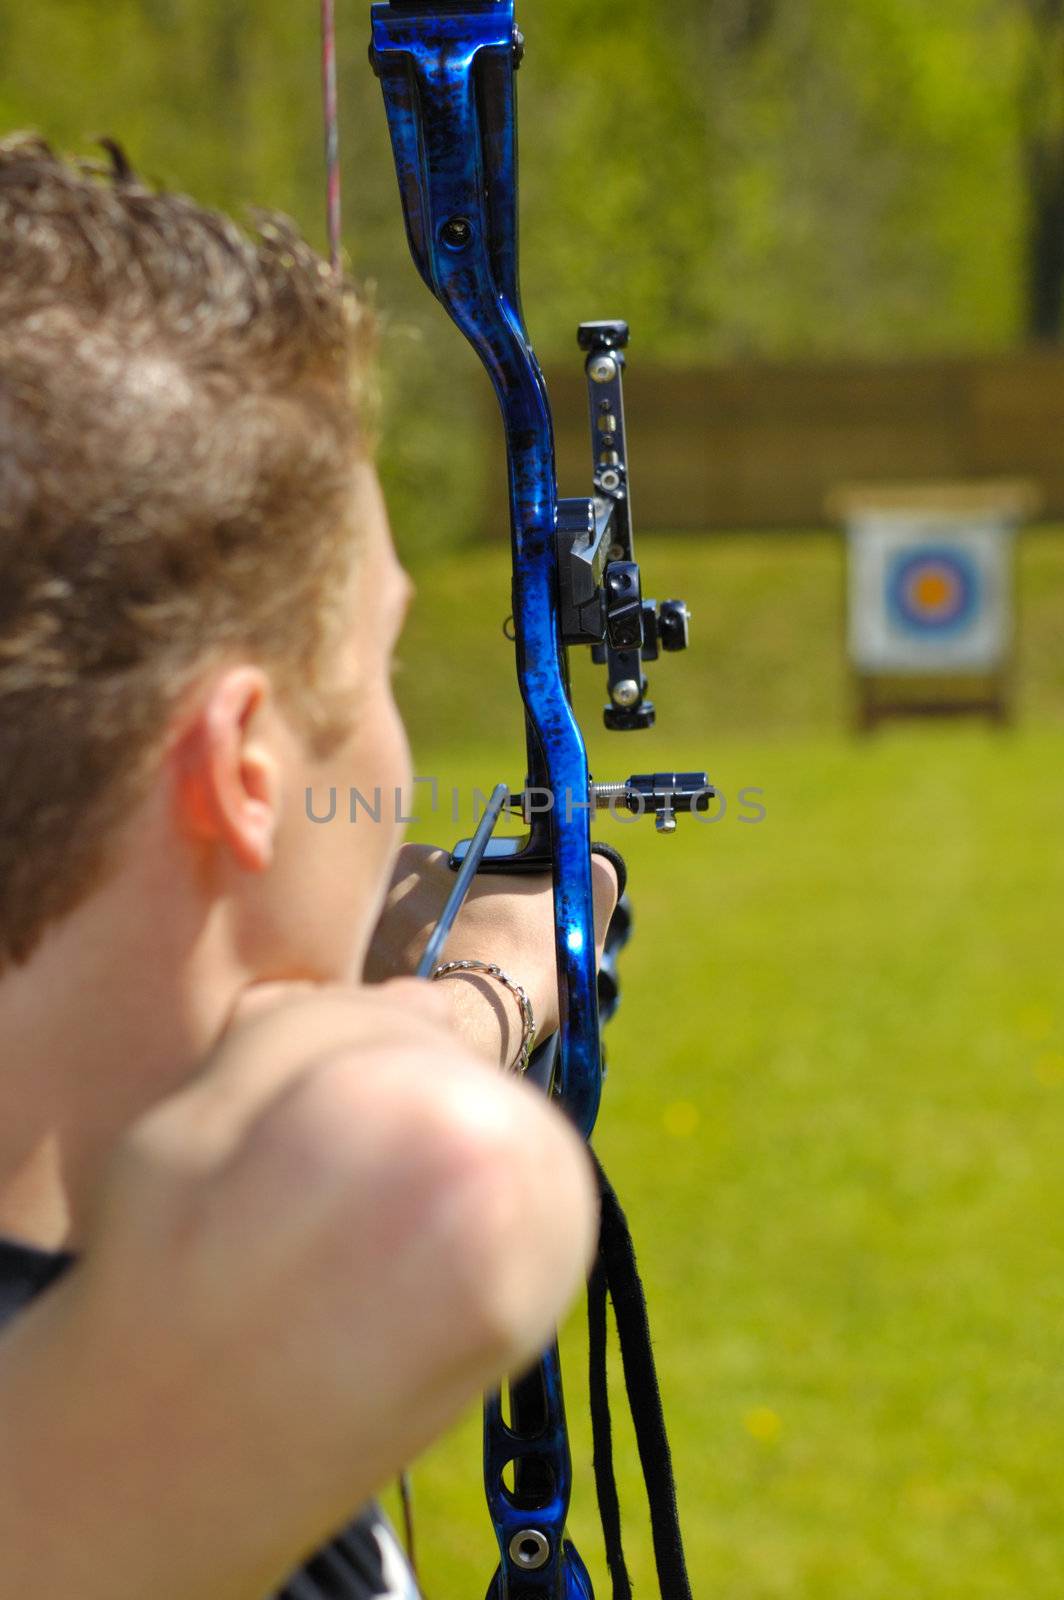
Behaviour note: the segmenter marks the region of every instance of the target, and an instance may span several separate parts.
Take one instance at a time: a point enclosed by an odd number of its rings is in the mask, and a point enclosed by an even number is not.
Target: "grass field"
[[[1026,534],[1020,553],[1023,627],[1015,730],[898,724],[865,741],[847,734],[839,549],[830,535],[645,540],[644,567],[692,602],[698,646],[655,671],[661,728],[633,739],[593,734],[595,775],[703,764],[731,799],[743,786],[763,789],[764,822],[750,826],[735,814],[662,841],[648,825],[623,830],[638,926],[626,959],[597,1144],[631,1216],[648,1287],[696,1596],[747,1600],[1058,1600],[1064,1583],[1064,989],[1060,976],[1064,865],[1064,533]],[[507,556],[476,551],[417,574],[425,599],[410,629],[403,679],[419,769],[465,787],[519,775],[510,649],[488,624],[506,611]],[[431,1600],[463,1600],[484,1591],[495,1557],[479,1487],[479,1419],[473,1416],[421,1464],[416,1476],[424,1582]],[[590,1474],[582,1329],[577,1315],[563,1338],[577,1474],[571,1528],[603,1598],[609,1591],[601,1559]],[[642,1596],[656,1592],[632,1443],[618,1437],[630,1562]],[[455,828],[443,816],[420,830],[449,840]],[[581,683],[586,726],[598,719]]]

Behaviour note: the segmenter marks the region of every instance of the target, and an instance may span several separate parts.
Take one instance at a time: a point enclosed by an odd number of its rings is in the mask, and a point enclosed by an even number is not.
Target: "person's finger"
[[[606,857],[597,854],[592,856],[592,886],[596,917],[596,922],[608,921],[618,900],[619,883],[617,873],[613,865]]]

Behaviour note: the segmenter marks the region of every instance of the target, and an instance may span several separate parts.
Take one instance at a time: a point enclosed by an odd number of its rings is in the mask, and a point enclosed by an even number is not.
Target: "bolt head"
[[[590,363],[588,369],[589,375],[594,382],[601,384],[612,382],[617,376],[618,368],[613,356],[601,355],[594,358]]]
[[[535,1571],[544,1566],[550,1558],[550,1543],[539,1529],[527,1528],[516,1533],[510,1541],[509,1550],[511,1558],[520,1569],[527,1571]]]
[[[472,237],[472,226],[467,218],[458,216],[450,219],[443,225],[441,232],[444,243],[454,250],[463,249],[470,241]]]
[[[661,647],[667,651],[677,651],[685,649],[689,641],[689,627],[690,613],[685,603],[678,600],[668,600],[661,603],[658,619]]]
[[[638,703],[641,691],[639,683],[633,679],[618,680],[612,687],[610,693],[612,702],[620,708],[629,708]]]

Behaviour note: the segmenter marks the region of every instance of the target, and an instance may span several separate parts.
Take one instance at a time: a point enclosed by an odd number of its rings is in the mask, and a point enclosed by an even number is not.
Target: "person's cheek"
[[[385,898],[395,859],[407,825],[413,786],[411,756],[405,728],[391,692],[390,678],[377,684],[377,694],[366,697],[362,739],[357,754],[358,775],[352,777],[352,786],[362,794],[365,803],[353,802],[359,820],[346,830],[351,869],[366,887],[361,910],[370,912],[369,925],[374,927]]]

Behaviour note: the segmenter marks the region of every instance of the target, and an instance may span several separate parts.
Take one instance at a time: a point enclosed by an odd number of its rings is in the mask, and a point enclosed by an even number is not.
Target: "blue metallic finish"
[[[559,630],[558,505],[552,422],[544,381],[522,320],[517,269],[515,34],[513,0],[393,0],[372,6],[373,62],[382,85],[412,256],[424,280],[480,356],[494,385],[502,412],[508,455],[513,559],[513,611],[518,680],[525,708],[528,750],[528,785],[555,796],[548,829],[529,841],[529,859],[550,855],[553,876],[561,1023],[553,1090],[584,1136],[590,1135],[597,1114],[601,1080],[590,847],[589,775],[584,743],[570,706],[566,657]],[[557,1347],[552,1345],[530,1375],[511,1386],[511,1425],[504,1423],[499,1396],[489,1398],[485,1410],[485,1482],[501,1563],[489,1591],[495,1600],[593,1600],[586,1569],[564,1532],[571,1487],[571,1466]],[[543,1565],[531,1568],[520,1559],[520,1534],[530,1529],[546,1538],[550,1553]],[[507,1489],[502,1473],[514,1462],[514,1489]]]
[[[484,1465],[489,1504],[500,1547],[501,1562],[488,1591],[488,1600],[543,1600],[594,1600],[590,1579],[574,1545],[564,1535],[571,1490],[572,1476],[558,1348],[554,1343],[542,1356],[535,1373],[544,1388],[544,1427],[531,1437],[510,1429],[503,1420],[500,1395],[489,1396],[485,1404]],[[549,1461],[548,1483],[535,1509],[521,1506],[505,1484],[502,1476],[509,1463],[530,1459],[535,1467]],[[530,1528],[543,1532],[551,1544],[551,1560],[540,1569],[524,1570],[511,1558],[510,1545]]]
[[[557,1090],[569,1114],[587,1137],[597,1114],[601,1078],[590,860],[589,776],[584,745],[569,702],[566,665],[558,628],[557,495],[551,415],[542,374],[523,325],[516,268],[516,144],[512,0],[485,0],[460,6],[396,4],[372,6],[375,65],[382,83],[411,250],[420,273],[485,363],[502,410],[508,452],[513,556],[513,610],[518,677],[531,734],[530,765],[540,767],[533,780],[556,796],[550,819],[561,1005],[561,1047]],[[447,224],[466,224],[461,243],[449,243]],[[483,110],[490,79],[491,117]]]

